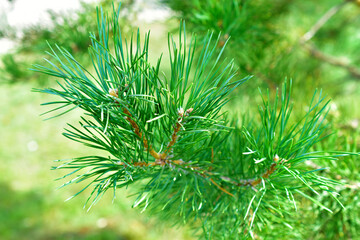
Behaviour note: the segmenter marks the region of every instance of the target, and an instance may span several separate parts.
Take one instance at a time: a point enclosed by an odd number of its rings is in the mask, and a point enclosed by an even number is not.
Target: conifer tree
[[[117,188],[129,188],[138,190],[133,206],[160,216],[174,223],[190,223],[203,239],[240,239],[255,238],[278,223],[291,228],[291,215],[298,207],[298,198],[306,197],[325,211],[332,211],[314,196],[325,191],[337,201],[336,186],[340,183],[320,175],[319,170],[307,171],[306,161],[331,160],[348,154],[334,151],[315,151],[313,146],[329,134],[325,120],[328,102],[321,91],[316,91],[301,119],[292,117],[291,81],[285,81],[275,98],[271,99],[270,94],[261,94],[262,102],[258,108],[258,117],[239,120],[223,108],[230,100],[229,96],[236,88],[247,88],[245,83],[251,77],[239,78],[233,63],[222,59],[226,41],[218,54],[218,44],[223,38],[209,33],[200,43],[196,42],[196,37],[187,37],[184,22],[179,29],[179,39],[168,38],[170,75],[162,75],[160,65],[162,58],[154,65],[150,64],[149,33],[141,40],[140,32],[128,41],[122,38],[121,29],[118,23],[120,9],[114,10],[110,18],[99,9],[98,14],[98,31],[90,36],[92,44],[88,52],[95,70],[87,70],[67,50],[56,45],[49,53],[48,66],[35,65],[34,70],[60,79],[58,88],[41,89],[37,91],[57,96],[61,100],[45,103],[56,106],[48,112],[57,111],[56,117],[79,107],[83,113],[78,126],[69,123],[64,135],[71,140],[81,143],[88,147],[103,150],[101,155],[80,156],[60,164],[54,169],[69,169],[64,178],[72,178],[63,185],[86,182],[85,186],[77,195],[88,188],[93,189],[85,204],[90,208],[109,190],[115,193]]]

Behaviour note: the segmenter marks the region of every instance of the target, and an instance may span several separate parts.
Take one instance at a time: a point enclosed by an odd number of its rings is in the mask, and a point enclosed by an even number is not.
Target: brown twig
[[[334,6],[330,9],[313,25],[308,32],[307,32],[301,37],[300,41],[304,43],[310,40],[319,30],[324,24],[348,3],[354,0],[346,0]]]
[[[354,0],[344,0],[344,1],[334,6],[330,9],[311,27],[309,31],[304,34],[300,39],[300,44],[314,57],[335,66],[341,67],[347,70],[352,76],[356,78],[360,78],[360,69],[339,58],[326,54],[317,49],[313,46],[306,43],[313,38],[316,33],[320,30],[320,28],[324,26],[326,22],[343,8],[346,4],[350,2],[354,2]]]
[[[133,116],[131,114],[124,106],[123,110],[126,115],[128,115],[126,118],[130,123],[133,128],[136,135],[141,139],[142,139],[144,146],[145,150],[149,150],[149,153],[156,159],[162,159],[162,158],[161,154],[158,153],[154,150],[153,149],[151,145],[149,145],[147,139],[145,138],[140,130],[139,126],[136,123],[131,117]]]
[[[266,179],[270,177],[269,176],[276,170],[277,163],[273,163],[270,167],[270,168],[266,170],[266,172],[261,176],[262,177],[255,180],[253,180],[247,181],[244,185],[244,186],[251,185],[253,187],[254,187],[259,184],[261,183],[262,179]]]
[[[144,145],[145,150],[149,150],[149,153],[156,159],[161,159],[161,154],[159,154],[155,151],[153,149],[151,145],[149,145],[147,140],[143,135],[139,127],[136,122],[132,119],[132,116],[128,109],[125,107],[124,106],[123,111],[127,116],[126,119],[130,124],[134,130],[135,134],[141,139]],[[109,91],[109,95],[114,96],[112,97],[118,98],[118,89],[110,89]],[[116,103],[118,103],[119,104],[117,100]]]
[[[233,197],[235,196],[217,183],[215,181],[212,177],[214,173],[207,171],[203,171],[200,167],[192,166],[188,163],[181,160],[162,160],[164,161],[159,161],[148,163],[141,162],[137,162],[133,163],[133,166],[138,167],[166,166],[166,164],[171,165],[188,165],[184,168],[189,168],[192,170],[197,170],[196,174],[209,179],[209,181],[213,184],[223,192]],[[277,154],[274,158],[274,163],[270,167],[270,168],[266,170],[264,174],[262,174],[259,178],[249,179],[244,179],[239,181],[231,180],[229,177],[221,176],[219,178],[234,185],[240,187],[244,187],[249,186],[254,187],[261,183],[262,179],[268,179],[276,170],[278,165],[283,165],[288,161],[283,158],[280,162]],[[122,162],[119,162],[119,165],[122,165],[126,167],[126,164]],[[288,162],[288,168],[290,165]]]
[[[320,60],[322,60],[332,65],[344,68],[345,69],[354,77],[356,78],[360,78],[360,69],[350,64],[343,60],[338,58],[324,53],[309,44],[305,44],[304,42],[303,46],[311,55]]]
[[[237,181],[233,180],[228,177],[221,176],[220,178],[227,182],[229,182],[236,186],[241,187],[249,186],[254,187],[261,183],[263,179],[268,179],[276,170],[278,166],[287,164],[287,167],[290,167],[290,163],[287,163],[287,160],[283,159],[280,160],[280,159],[276,154],[273,160],[274,161],[271,165],[260,177],[249,179],[242,179]]]
[[[180,130],[181,126],[179,122],[177,122],[174,128],[173,134],[172,134],[170,143],[168,144],[167,149],[170,149],[175,143],[177,139],[177,134]]]
[[[181,108],[177,111],[179,116],[175,125],[174,130],[171,136],[171,140],[167,146],[165,151],[162,153],[157,153],[148,142],[146,138],[143,135],[138,125],[133,119],[131,114],[125,106],[122,111],[127,115],[126,120],[129,122],[133,129],[136,135],[142,140],[145,150],[149,150],[149,152],[156,160],[155,164],[157,162],[159,162],[165,164],[165,160],[167,160],[168,156],[168,154],[173,146],[175,144],[178,137],[178,132],[180,131],[181,127],[181,123],[184,118],[185,117],[189,115],[193,110],[193,108],[190,108],[185,111]],[[118,98],[118,89],[110,89],[109,91],[109,95],[114,96],[112,97]],[[146,166],[150,166],[143,163],[139,165]],[[119,105],[118,101],[114,100],[118,103]],[[158,165],[160,164],[156,164],[154,165]]]
[[[225,189],[223,188],[219,185],[211,178],[208,179],[217,187],[222,191],[227,194],[233,197],[234,197],[234,195],[230,193]]]
[[[175,125],[174,128],[173,132],[171,136],[171,140],[167,146],[165,152],[164,150],[164,154],[168,154],[173,146],[175,144],[178,137],[178,134],[181,128],[181,122],[183,121],[184,117],[189,115],[193,110],[193,108],[190,108],[185,111],[181,108],[178,111],[178,116],[179,116]]]
[[[132,165],[135,167],[144,167],[161,166],[165,166],[167,164],[171,164],[180,165],[184,164],[184,161],[180,160],[161,160],[163,161],[147,162],[149,163],[143,162],[132,162]],[[118,162],[118,165],[127,166],[127,164],[123,162]]]
[[[215,163],[214,162],[214,151],[212,147],[211,149],[211,164]],[[209,172],[210,171],[213,169],[212,164],[209,168]]]

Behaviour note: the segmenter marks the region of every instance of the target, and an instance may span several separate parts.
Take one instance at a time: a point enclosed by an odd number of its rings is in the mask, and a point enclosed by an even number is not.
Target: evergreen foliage
[[[114,10],[111,20],[100,10],[98,14],[98,32],[91,35],[91,45],[89,53],[95,71],[88,71],[66,49],[56,46],[50,48],[48,66],[35,65],[34,70],[60,79],[58,88],[43,89],[38,91],[57,96],[60,100],[44,104],[54,106],[49,112],[58,111],[57,117],[78,107],[84,111],[78,126],[69,124],[64,134],[68,138],[89,147],[103,150],[103,155],[77,157],[54,168],[70,170],[64,177],[74,177],[63,185],[86,182],[85,187],[77,195],[89,187],[93,189],[87,201],[89,208],[109,190],[113,190],[115,196],[116,189],[135,185],[138,192],[134,205],[177,223],[192,223],[201,236],[207,239],[244,239],[267,233],[277,224],[292,228],[292,215],[298,208],[298,199],[305,197],[324,211],[332,212],[316,196],[324,192],[336,200],[339,183],[320,174],[322,169],[308,171],[305,162],[330,161],[349,154],[341,152],[313,149],[315,145],[329,134],[326,120],[328,102],[321,91],[316,91],[301,119],[292,118],[291,81],[285,82],[273,100],[268,94],[262,94],[262,102],[259,106],[258,118],[237,121],[235,116],[223,110],[224,106],[229,100],[229,94],[251,77],[239,78],[232,62],[223,61],[222,56],[227,42],[218,50],[222,37],[209,33],[198,44],[195,37],[187,38],[185,24],[181,24],[178,42],[170,34],[168,41],[171,72],[169,76],[162,76],[160,67],[161,56],[154,67],[149,63],[149,33],[141,42],[139,33],[128,41],[122,37],[119,21],[119,10]]]

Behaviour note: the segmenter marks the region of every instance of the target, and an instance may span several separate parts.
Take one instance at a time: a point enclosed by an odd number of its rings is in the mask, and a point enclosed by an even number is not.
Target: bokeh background
[[[64,116],[45,121],[48,116],[39,115],[50,109],[39,105],[55,99],[50,96],[32,92],[34,88],[54,87],[56,83],[54,79],[30,71],[31,64],[44,64],[45,51],[49,50],[48,44],[56,43],[66,48],[84,65],[91,69],[87,49],[90,43],[89,32],[96,32],[96,6],[102,5],[105,10],[111,10],[112,0],[69,1],[25,0],[0,0],[0,239],[195,239],[189,227],[171,227],[171,223],[167,223],[131,207],[133,198],[129,197],[135,191],[119,190],[114,201],[110,192],[89,211],[83,208],[88,192],[68,201],[64,201],[80,190],[82,186],[74,185],[58,189],[65,180],[55,180],[67,173],[49,170],[58,164],[55,160],[85,155],[92,151],[63,137],[61,133],[67,122],[77,122],[80,112],[74,111]],[[294,114],[303,114],[315,88],[322,89],[332,101],[327,119],[332,135],[314,148],[359,152],[360,96],[360,2],[335,0],[277,0],[273,1],[181,0],[123,0],[122,5],[121,23],[125,37],[138,28],[143,32],[151,30],[150,49],[153,62],[164,52],[166,60],[168,31],[176,35],[180,19],[185,19],[188,31],[196,33],[200,42],[208,30],[221,35],[218,45],[219,51],[228,39],[225,57],[233,59],[239,70],[239,76],[254,75],[253,79],[241,87],[234,95],[228,107],[232,114],[241,118],[244,114],[253,115],[256,111],[259,100],[258,88],[274,93],[286,77],[293,79]],[[359,191],[359,158],[351,157],[335,162],[309,163],[309,169],[327,167],[321,174],[341,181],[345,184],[339,189],[345,209],[328,196],[318,196],[319,200],[334,210],[334,214],[325,213],[308,202],[303,201],[303,210],[294,215],[294,221],[301,229],[298,239],[359,239],[360,220]],[[165,61],[162,65],[164,73],[170,72]]]

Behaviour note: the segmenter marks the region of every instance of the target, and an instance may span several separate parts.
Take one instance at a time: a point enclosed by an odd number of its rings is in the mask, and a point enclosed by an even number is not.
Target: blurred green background
[[[46,13],[48,24],[38,22],[21,28],[11,25],[7,11],[26,7],[23,0],[1,1],[0,22],[0,185],[0,239],[46,239],[194,239],[194,233],[186,227],[172,228],[170,223],[164,223],[132,207],[131,190],[118,191],[114,203],[110,193],[88,212],[82,208],[88,193],[84,193],[69,201],[65,200],[82,189],[83,185],[73,185],[56,190],[65,180],[54,181],[66,172],[50,171],[50,167],[58,165],[53,160],[85,155],[92,151],[63,137],[61,133],[67,122],[76,122],[80,113],[75,111],[63,116],[43,122],[46,116],[38,116],[47,109],[39,104],[53,100],[51,96],[30,92],[34,88],[41,88],[55,85],[54,79],[29,71],[32,64],[44,64],[45,51],[49,50],[47,42],[65,47],[84,65],[91,65],[86,51],[89,43],[88,33],[96,31],[96,6],[100,4],[108,11],[111,7],[111,0],[82,2],[76,10],[59,12],[54,9]],[[167,52],[167,31],[175,33],[180,19],[185,19],[188,31],[196,32],[199,42],[209,29],[216,35],[220,33],[219,49],[228,41],[224,56],[234,61],[239,70],[239,76],[254,75],[252,80],[239,88],[229,106],[232,112],[240,117],[244,114],[255,115],[259,98],[257,88],[268,89],[273,93],[286,77],[294,79],[294,115],[303,113],[315,88],[321,88],[333,102],[327,118],[333,135],[317,145],[316,149],[359,151],[360,97],[360,76],[355,75],[360,69],[360,5],[358,1],[322,0],[317,1],[285,0],[266,1],[188,0],[134,1],[123,1],[121,22],[125,36],[129,36],[138,26],[142,32],[150,30],[150,54],[154,62],[163,51],[166,59]],[[339,190],[345,210],[328,196],[322,195],[317,198],[333,210],[335,214],[325,213],[308,202],[303,202],[303,208],[294,215],[293,224],[299,227],[296,239],[359,239],[360,219],[359,189],[360,185],[359,159],[355,157],[341,159],[337,162],[310,163],[309,168],[329,167],[321,174],[345,182]],[[323,24],[312,38],[303,43],[303,37],[328,10],[337,8],[336,14]],[[286,236],[275,235],[281,227],[274,226],[274,232],[264,233],[270,239],[287,239]],[[163,72],[169,72],[168,63],[163,61]],[[4,44],[10,42],[12,47],[4,49]],[[42,2],[32,1],[34,6]]]

